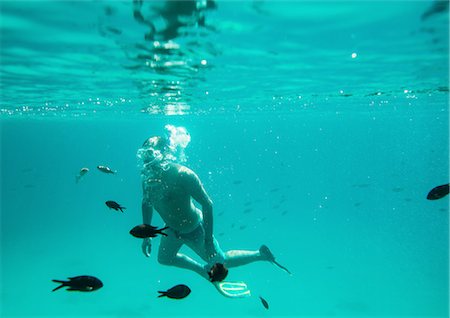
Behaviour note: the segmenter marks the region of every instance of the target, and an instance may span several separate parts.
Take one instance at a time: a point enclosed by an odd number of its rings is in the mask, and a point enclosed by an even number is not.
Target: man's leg
[[[244,265],[257,261],[268,260],[261,253],[259,250],[254,251],[244,250],[230,250],[225,253],[225,265],[230,268],[231,267],[235,267]]]
[[[158,262],[164,265],[174,266],[194,271],[203,277],[208,279],[208,276],[203,266],[191,258],[183,254],[178,252],[183,244],[183,240],[177,238],[175,233],[169,229],[167,231],[168,235],[161,238],[159,250],[158,255]]]
[[[199,228],[201,229],[195,231],[190,238],[185,241],[185,244],[191,248],[195,252],[205,261],[210,265],[217,260],[224,259],[224,264],[228,267],[234,267],[248,264],[257,261],[265,260],[269,260],[264,253],[261,253],[260,250],[255,251],[241,250],[232,250],[224,253],[220,247],[217,240],[213,237],[214,246],[215,250],[215,255],[207,255],[204,244],[205,239],[203,227]]]

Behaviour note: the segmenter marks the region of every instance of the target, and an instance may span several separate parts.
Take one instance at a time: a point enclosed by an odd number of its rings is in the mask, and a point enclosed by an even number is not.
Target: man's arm
[[[142,213],[143,223],[146,224],[151,225],[151,223],[153,212],[153,207],[144,197],[142,201]],[[149,258],[151,251],[151,239],[149,238],[144,238],[142,244],[142,250],[145,256]]]
[[[143,224],[146,224],[151,225],[151,223],[153,212],[153,208],[151,204],[144,198],[142,201],[142,212]]]

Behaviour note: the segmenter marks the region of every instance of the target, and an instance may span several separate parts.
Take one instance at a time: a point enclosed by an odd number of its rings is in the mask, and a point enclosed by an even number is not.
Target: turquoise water
[[[449,246],[448,197],[434,201],[425,200],[429,189],[449,181],[448,11],[428,14],[434,3],[425,1],[373,2],[330,2],[220,1],[213,7],[192,11],[189,1],[181,7],[161,2],[81,2],[1,1],[0,5],[1,49],[1,317],[391,317],[449,317]],[[261,244],[269,245],[279,262],[291,270],[292,277],[265,261],[230,269],[229,279],[247,282],[253,297],[231,300],[219,294],[211,284],[192,272],[157,264],[158,239],[154,240],[151,258],[144,258],[139,241],[127,232],[141,221],[141,185],[135,152],[147,137],[163,133],[166,123],[186,127],[193,139],[187,148],[187,166],[197,172],[214,203],[214,231],[223,249],[258,249]],[[57,285],[50,280],[88,274],[102,279],[105,287],[92,293],[50,292]],[[189,286],[193,292],[184,300],[157,298],[157,292],[181,283]],[[103,202],[115,199],[127,208],[123,214],[108,209]],[[106,164],[119,172],[115,175],[101,174],[95,167]],[[77,185],[75,178],[82,166],[91,169]],[[257,296],[265,297],[271,307],[266,311]],[[162,220],[155,214],[153,224],[163,226]]]

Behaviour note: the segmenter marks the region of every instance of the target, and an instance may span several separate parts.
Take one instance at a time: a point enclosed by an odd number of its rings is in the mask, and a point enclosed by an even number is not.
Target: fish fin
[[[120,210],[123,214],[124,211],[122,210],[127,208],[125,207],[121,207],[123,206],[119,207]]]
[[[79,291],[81,290],[71,287],[66,289],[68,291]]]
[[[52,282],[59,283],[62,285],[58,286],[51,291],[53,292],[57,290],[66,286],[65,284],[67,283],[66,281],[58,280],[52,280]]]
[[[162,294],[158,295],[158,298],[167,296],[167,292],[165,291],[159,291],[157,292]]]
[[[78,183],[81,177],[82,176],[77,175],[75,178],[76,183]]]
[[[162,232],[164,230],[165,230],[169,228],[167,225],[166,227],[164,227],[158,230],[157,233],[159,233],[164,236],[169,236],[167,234]]]

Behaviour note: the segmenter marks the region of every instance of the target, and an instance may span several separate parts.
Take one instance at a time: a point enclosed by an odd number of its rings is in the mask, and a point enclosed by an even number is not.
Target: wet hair
[[[178,127],[171,125],[166,125],[165,128],[167,136],[153,136],[145,140],[141,148],[137,150],[138,166],[141,170],[141,176],[146,179],[150,178],[156,173],[154,172],[160,169],[165,170],[169,168],[169,162],[176,162],[178,163],[187,161],[184,152],[184,150],[190,142],[190,135],[184,127]]]
[[[142,146],[142,148],[147,148],[151,147],[153,148],[161,151],[165,149],[169,146],[169,140],[166,138],[162,136],[154,136],[145,140]]]

